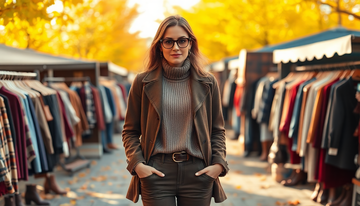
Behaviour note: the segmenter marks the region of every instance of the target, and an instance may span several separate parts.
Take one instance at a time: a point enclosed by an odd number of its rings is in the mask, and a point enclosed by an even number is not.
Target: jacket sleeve
[[[137,75],[131,87],[128,98],[128,106],[126,111],[124,127],[122,133],[122,138],[128,165],[127,169],[132,175],[136,175],[134,169],[136,165],[140,163],[145,161],[141,148],[140,144],[141,128],[141,106],[142,86],[142,82],[141,78]]]
[[[329,152],[328,150],[329,155],[331,155],[335,156],[338,154],[338,150],[341,144],[344,132],[343,131],[345,119],[346,112],[345,108],[346,108],[343,97],[340,95],[345,92],[343,91],[339,87],[335,89],[333,101],[333,105],[331,113],[331,116],[329,120]]]
[[[212,99],[212,125],[211,140],[212,160],[211,164],[219,164],[223,166],[223,172],[219,175],[221,176],[225,176],[229,170],[228,165],[228,164],[225,159],[226,155],[226,148],[225,133],[224,122],[221,105],[221,98],[219,89],[218,84],[215,78],[213,76],[212,80],[213,84]]]

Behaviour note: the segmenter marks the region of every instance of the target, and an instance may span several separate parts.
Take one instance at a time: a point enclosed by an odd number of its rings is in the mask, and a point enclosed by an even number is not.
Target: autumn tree
[[[66,25],[59,20],[55,28],[50,33],[58,33],[56,40],[52,41],[47,49],[53,53],[66,54],[73,57],[92,60],[105,61],[111,61],[115,63],[131,70],[137,71],[142,69],[144,54],[147,48],[145,40],[138,37],[138,33],[130,34],[129,29],[133,20],[137,17],[138,13],[136,7],[132,8],[128,8],[126,4],[127,0],[102,0],[100,1],[91,1],[77,6],[69,11],[69,15],[74,20]]]
[[[190,22],[195,33],[199,39],[201,49],[206,56],[212,61],[216,61],[229,56],[238,55],[241,49],[254,49],[290,40],[311,34],[336,26],[336,22],[333,17],[329,18],[329,14],[325,7],[314,0],[244,0],[240,1],[236,0],[225,0],[221,1],[211,0],[202,0],[190,10],[184,10],[180,8],[175,9]]]
[[[127,0],[87,0],[76,2],[73,0],[62,0],[62,9],[49,12],[43,11],[43,16],[29,17],[18,18],[15,14],[13,18],[9,20],[2,31],[0,29],[0,42],[12,46],[23,48],[29,48],[48,53],[70,57],[90,60],[107,61],[111,61],[130,70],[138,71],[142,69],[143,65],[143,59],[146,48],[146,43],[144,39],[139,38],[137,33],[132,34],[128,32],[133,20],[137,17],[138,13],[136,7],[132,8],[127,8]],[[36,3],[31,6],[36,6]]]
[[[324,18],[329,18],[334,20],[336,19],[337,24],[340,26],[345,26],[353,28],[359,28],[360,16],[360,1],[358,0],[307,0],[303,0],[306,2],[312,2],[317,4],[323,7],[327,12],[325,12]],[[356,20],[358,21],[353,21]]]

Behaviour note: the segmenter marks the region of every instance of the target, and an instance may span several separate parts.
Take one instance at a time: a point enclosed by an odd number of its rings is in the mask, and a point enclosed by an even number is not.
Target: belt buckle
[[[184,152],[174,152],[172,155],[172,159],[173,161],[179,163],[177,162],[182,162],[184,161],[180,161],[176,160],[175,155],[179,154],[179,155],[183,153]]]

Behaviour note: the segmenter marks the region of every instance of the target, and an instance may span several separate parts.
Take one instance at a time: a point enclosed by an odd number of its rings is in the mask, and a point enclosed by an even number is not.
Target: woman
[[[128,104],[122,136],[128,163],[127,169],[133,175],[127,195],[128,199],[137,202],[141,190],[143,205],[148,206],[162,205],[173,206],[177,205],[182,206],[189,206],[193,205],[200,206],[210,205],[211,197],[215,197],[215,202],[221,202],[225,200],[226,196],[220,184],[218,176],[224,176],[229,170],[225,158],[226,154],[224,122],[221,110],[219,89],[215,78],[204,70],[200,62],[201,56],[198,47],[198,43],[187,21],[179,16],[170,16],[163,21],[159,27],[151,46],[149,56],[149,61],[145,72],[137,75],[132,85],[129,95]]]

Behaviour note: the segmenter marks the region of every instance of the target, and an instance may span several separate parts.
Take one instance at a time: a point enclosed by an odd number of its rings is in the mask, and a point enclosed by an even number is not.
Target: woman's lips
[[[170,56],[177,58],[181,56],[181,54],[174,54]]]

